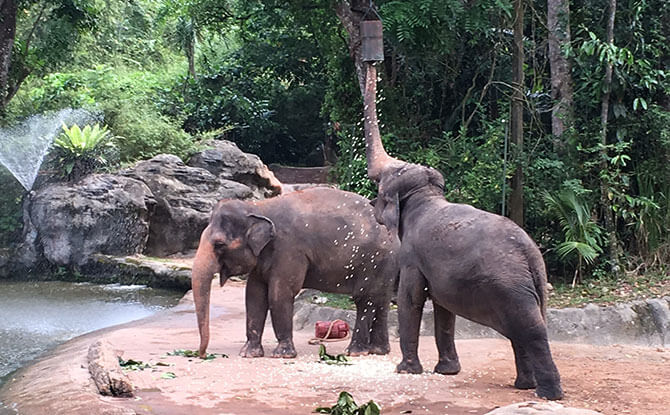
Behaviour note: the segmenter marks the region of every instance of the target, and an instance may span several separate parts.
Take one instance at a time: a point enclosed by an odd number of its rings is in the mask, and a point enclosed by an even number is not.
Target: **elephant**
[[[428,297],[433,301],[435,337],[439,358],[434,371],[443,374],[457,374],[461,369],[454,343],[455,319],[456,315],[493,328],[511,341],[514,354],[517,374],[514,386],[521,389],[535,389],[537,396],[553,400],[563,398],[559,373],[552,358],[547,336],[546,319],[546,269],[540,250],[530,237],[517,225],[507,218],[480,210],[468,205],[448,202],[444,196],[444,178],[437,170],[391,157],[386,152],[380,137],[374,105],[376,70],[369,64],[364,98],[366,119],[365,126],[368,176],[378,184],[378,196],[374,202],[375,218],[400,240],[401,247],[397,257],[400,274],[398,293],[398,318],[402,360],[395,370],[400,373],[421,373],[423,369],[418,356],[419,331],[424,303]]]
[[[294,298],[303,287],[329,292],[351,294],[357,308],[356,321],[347,351],[350,355],[387,354],[390,350],[387,322],[390,301],[399,273],[395,257],[399,244],[375,219],[368,199],[353,193],[331,188],[321,187],[287,193],[274,198],[257,201],[223,200],[216,205],[207,226],[202,233],[192,270],[192,286],[200,337],[199,355],[204,358],[209,341],[209,309],[212,277],[219,273],[221,286],[230,276],[248,274],[245,293],[246,313],[246,342],[239,353],[243,357],[263,357],[264,353],[261,341],[268,309],[278,343],[271,357],[291,358],[296,356],[292,333]]]

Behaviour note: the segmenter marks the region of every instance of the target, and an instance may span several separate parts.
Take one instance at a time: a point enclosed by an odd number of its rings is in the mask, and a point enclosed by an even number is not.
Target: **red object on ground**
[[[342,320],[335,320],[333,321],[317,321],[315,324],[315,337],[321,339],[338,339],[346,337],[348,334],[350,329],[348,323]]]

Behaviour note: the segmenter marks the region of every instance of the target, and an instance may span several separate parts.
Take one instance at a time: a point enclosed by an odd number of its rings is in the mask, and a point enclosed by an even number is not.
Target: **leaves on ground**
[[[132,359],[124,360],[120,357],[118,357],[118,362],[122,369],[134,371],[139,370],[143,370],[148,368],[152,368],[150,364],[135,360]]]
[[[381,413],[381,409],[378,404],[371,400],[367,403],[360,406],[356,404],[351,394],[345,391],[342,391],[339,396],[337,403],[331,407],[317,407],[314,412],[319,413],[337,415],[378,415]]]
[[[162,374],[160,378],[163,379],[173,379],[177,377],[177,375],[173,372],[166,372]]]
[[[170,356],[181,356],[189,358],[199,358],[199,354],[197,351],[185,349],[176,349],[172,352],[168,352],[167,355]],[[202,360],[212,360],[216,358],[217,354],[208,353],[206,357]],[[224,354],[219,354],[223,358],[228,358],[228,355]]]
[[[351,365],[347,356],[343,354],[333,355],[327,353],[326,348],[322,343],[319,348],[319,357],[321,362],[328,364]]]

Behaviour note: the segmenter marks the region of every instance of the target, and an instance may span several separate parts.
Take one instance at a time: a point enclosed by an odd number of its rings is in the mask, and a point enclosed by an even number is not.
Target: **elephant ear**
[[[257,257],[264,248],[275,236],[275,226],[271,219],[261,215],[251,214],[249,217],[252,223],[247,232],[247,241],[254,255]]]
[[[386,226],[389,231],[394,234],[399,236],[399,221],[400,217],[399,202],[399,196],[397,192],[390,194],[381,194],[373,201],[374,203],[375,217],[378,222]]]

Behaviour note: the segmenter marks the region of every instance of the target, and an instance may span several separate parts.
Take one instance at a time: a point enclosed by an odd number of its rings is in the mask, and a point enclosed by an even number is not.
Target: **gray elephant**
[[[290,193],[274,198],[254,202],[233,200],[222,201],[215,207],[208,225],[203,232],[193,266],[192,283],[200,336],[199,354],[204,357],[209,340],[209,307],[211,283],[214,274],[219,273],[222,285],[229,276],[249,273],[246,288],[247,340],[239,354],[244,357],[260,357],[264,355],[261,340],[268,309],[278,344],[271,356],[289,358],[297,356],[291,336],[294,298],[303,287],[334,293],[352,294],[357,310],[357,316],[348,350],[350,355],[371,354],[386,354],[390,350],[388,336],[387,319],[390,297],[397,281],[398,271],[394,255],[400,245],[375,220],[368,199],[352,193],[329,188],[316,188]]]
[[[439,356],[435,372],[454,375],[461,370],[454,343],[454,317],[458,315],[492,328],[511,340],[517,371],[515,386],[522,389],[535,388],[538,396],[550,399],[561,399],[563,395],[559,374],[550,353],[545,320],[546,294],[546,270],[541,253],[530,237],[518,226],[507,218],[476,209],[468,205],[451,203],[444,199],[444,179],[438,171],[419,165],[407,163],[389,156],[383,148],[376,120],[375,105],[376,72],[373,65],[368,65],[365,99],[366,131],[366,145],[369,176],[378,183],[379,194],[374,206],[376,219],[402,240],[399,256],[400,276],[398,295],[400,343],[403,358],[396,371],[403,373],[421,373],[422,369],[417,352],[422,309],[428,296],[434,303],[435,335]]]

